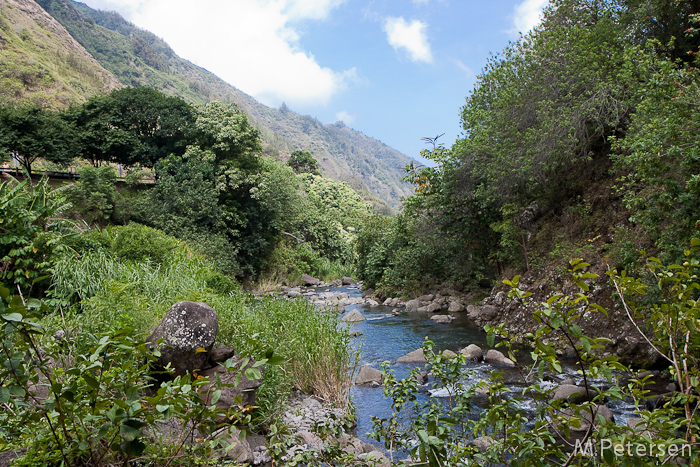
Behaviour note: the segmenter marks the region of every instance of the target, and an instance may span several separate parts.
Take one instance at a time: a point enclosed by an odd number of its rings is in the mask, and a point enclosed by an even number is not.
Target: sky
[[[539,23],[541,11],[548,0],[138,0],[81,0],[92,8],[116,11],[134,24],[163,38],[178,55],[206,69],[270,107],[279,107],[283,102],[291,109],[303,115],[309,115],[324,123],[341,122],[414,158],[427,146],[420,138],[445,134],[440,140],[448,146],[461,136],[460,109],[491,54],[497,52]]]

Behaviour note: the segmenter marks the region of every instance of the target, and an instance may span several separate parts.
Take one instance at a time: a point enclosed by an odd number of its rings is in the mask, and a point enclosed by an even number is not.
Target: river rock
[[[418,310],[421,306],[421,304],[419,300],[414,299],[407,302],[406,301],[405,307],[407,312],[411,312],[418,311]]]
[[[341,322],[351,323],[365,321],[366,319],[359,310],[355,309],[354,309],[341,318]]]
[[[375,308],[379,306],[379,303],[376,301],[371,299],[367,301],[367,306],[368,304],[371,308]]]
[[[449,304],[448,311],[451,312],[461,312],[465,310],[465,307],[463,303],[459,300],[451,300]]]
[[[496,442],[489,436],[484,436],[473,439],[466,444],[476,447],[481,453],[486,452],[489,447]]]
[[[356,282],[350,277],[345,276],[341,278],[342,285],[348,286],[346,285],[352,285]]]
[[[452,316],[448,315],[435,315],[430,318],[430,319],[435,322],[441,324],[449,324],[456,318]]]
[[[163,339],[157,365],[164,368],[169,364],[174,370],[185,373],[205,368],[210,353],[213,348],[218,329],[218,315],[213,309],[204,303],[184,301],[174,304],[146,341],[154,347],[159,340]]]
[[[457,356],[457,355],[458,354],[453,351],[448,349],[444,349],[442,353],[443,356],[450,358]]]
[[[365,298],[370,298],[374,296],[375,290],[371,288],[369,289],[367,289],[362,292],[362,297]]]
[[[370,465],[378,467],[390,467],[391,465],[390,461],[387,458],[380,450],[375,450],[368,453],[365,453],[358,456],[359,459],[367,463],[366,465]]]
[[[219,438],[233,445],[233,447],[226,451],[225,458],[232,460],[238,464],[243,464],[252,463],[255,458],[253,452],[247,439],[240,439],[240,431],[234,427],[226,427],[224,432],[219,432]]]
[[[426,307],[426,311],[429,312],[437,312],[441,310],[441,305],[440,305],[436,303],[431,303]]]
[[[501,352],[494,349],[489,349],[484,358],[484,361],[489,364],[496,367],[514,367],[516,366],[514,362],[508,358]]]
[[[233,369],[230,371],[220,365],[201,371],[199,375],[209,378],[209,382],[200,389],[201,397],[205,404],[209,404],[213,395],[216,390],[221,390],[221,395],[215,405],[222,410],[226,410],[236,404],[236,398],[241,397],[241,405],[255,405],[255,391],[260,385],[261,380],[251,380],[246,377],[244,373],[247,369],[252,368],[255,362],[253,360],[249,360],[246,366],[242,368]],[[235,386],[236,375],[241,374],[240,382]],[[263,373],[263,367],[259,365],[258,369]],[[240,360],[234,357],[233,361],[237,362]],[[221,382],[220,386],[217,380]]]
[[[479,314],[481,319],[490,320],[496,317],[498,313],[498,309],[496,306],[490,305],[485,305],[481,307],[480,308],[480,312]]]
[[[470,344],[465,348],[460,351],[465,357],[468,361],[479,362],[483,360],[483,350],[478,346],[474,344]]]
[[[375,383],[382,384],[383,378],[381,371],[366,365],[361,367],[355,382],[356,385],[362,385]]]
[[[287,292],[287,296],[290,297],[297,297],[302,295],[301,291],[299,290],[292,289]]]
[[[235,349],[232,347],[224,346],[220,346],[212,349],[209,355],[209,362],[210,366],[214,366],[215,364],[222,363],[231,358],[235,356]]]
[[[427,362],[422,348],[421,348],[409,353],[408,354],[397,359],[397,363],[423,363]]]
[[[345,454],[350,455],[357,456],[365,452],[364,447],[364,443],[358,438],[351,435],[347,433],[343,433],[338,439],[338,444],[340,448]]]
[[[321,281],[318,279],[307,274],[303,274],[302,277],[302,282],[303,282],[305,286],[314,286],[319,285]]]
[[[575,385],[562,384],[555,388],[552,393],[551,400],[564,400],[576,404],[591,400],[596,394],[592,389],[587,392],[584,387],[575,386]]]
[[[433,300],[434,299],[434,295],[432,294],[427,294],[416,298],[418,300],[422,302],[429,302]]]
[[[614,418],[612,411],[607,407],[603,405],[593,406],[593,418],[591,415],[590,408],[586,407],[578,408],[570,408],[562,411],[563,420],[553,425],[553,429],[560,439],[560,444],[563,444],[565,451],[571,452],[577,440],[583,440],[586,434],[589,430],[592,424],[597,425],[599,416],[602,416],[607,422],[612,422]],[[565,428],[569,429],[569,435],[567,438]]]
[[[325,445],[319,436],[311,432],[307,431],[299,431],[294,435],[299,438],[301,443],[307,446],[307,449],[311,450],[315,450],[321,452],[325,449]]]

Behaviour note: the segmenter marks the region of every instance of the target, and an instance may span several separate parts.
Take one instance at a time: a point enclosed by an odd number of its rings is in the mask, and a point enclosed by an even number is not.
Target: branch
[[[654,350],[660,355],[667,360],[672,364],[674,363],[672,359],[667,356],[655,346],[647,336],[640,328],[637,324],[632,316],[631,311],[617,282],[613,277],[612,280],[615,286],[617,293],[621,300],[628,317],[630,321],[639,333]],[[607,269],[610,270],[609,264]]]

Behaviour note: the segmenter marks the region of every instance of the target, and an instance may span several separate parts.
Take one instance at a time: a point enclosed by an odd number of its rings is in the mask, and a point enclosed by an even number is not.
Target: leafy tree
[[[78,139],[81,154],[95,166],[103,162],[110,162],[133,166],[137,164],[146,167],[153,167],[157,161],[171,154],[182,155],[190,141],[190,132],[195,119],[195,112],[191,105],[182,99],[175,97],[169,97],[151,88],[125,88],[114,91],[107,95],[94,97],[84,104],[71,108],[66,114],[68,119],[74,122],[78,130]]]
[[[259,160],[256,154],[262,149],[258,130],[250,125],[245,114],[239,110],[235,104],[226,104],[214,101],[199,109],[194,124],[194,139],[201,148],[212,152],[214,156],[213,162],[220,173],[232,169],[247,170],[255,170]]]
[[[72,128],[63,121],[56,112],[34,106],[0,108],[0,152],[6,157],[11,155],[17,159],[27,172],[31,175],[32,169],[32,164],[40,158],[59,164],[67,164],[72,158],[71,150]]]
[[[654,76],[642,91],[646,97],[639,107],[626,138],[619,140],[616,145],[617,153],[614,157],[627,206],[632,212],[632,221],[642,226],[661,250],[671,251],[688,242],[700,228],[697,207],[700,203],[700,137],[700,114],[696,104],[700,96],[700,74],[698,70],[685,67],[679,68],[671,62],[666,62],[660,72]]]
[[[310,151],[293,151],[287,163],[287,165],[291,167],[296,173],[309,173],[315,175],[320,175],[318,163],[316,159],[312,155]]]

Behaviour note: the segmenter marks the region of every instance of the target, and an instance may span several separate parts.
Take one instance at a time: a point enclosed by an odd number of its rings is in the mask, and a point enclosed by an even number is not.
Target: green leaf
[[[275,355],[270,358],[268,358],[267,363],[271,365],[278,366],[283,364],[287,361],[286,360],[285,358],[279,355]]]
[[[82,376],[86,383],[89,387],[96,390],[99,389],[100,385],[98,381],[90,374],[85,372]]]
[[[22,322],[23,318],[23,316],[19,313],[8,313],[10,314],[1,315],[0,318],[1,318],[6,321],[11,322]]]
[[[220,390],[216,390],[212,395],[210,403],[213,405],[215,405],[219,400],[222,394],[222,391]]]

